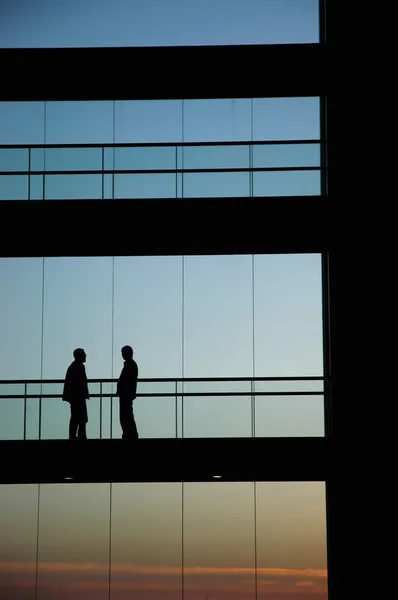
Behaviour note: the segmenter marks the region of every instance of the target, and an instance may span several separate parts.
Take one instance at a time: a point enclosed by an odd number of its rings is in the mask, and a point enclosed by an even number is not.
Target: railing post
[[[24,388],[24,428],[23,439],[26,440],[26,426],[27,408],[27,384],[25,381]]]
[[[255,437],[255,383],[253,379],[251,381],[251,437]]]
[[[110,439],[112,439],[113,425],[113,396],[111,393],[110,398]],[[111,389],[112,391],[112,388]]]

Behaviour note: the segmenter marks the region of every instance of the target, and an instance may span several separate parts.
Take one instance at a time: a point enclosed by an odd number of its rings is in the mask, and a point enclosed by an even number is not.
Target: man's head
[[[127,345],[121,349],[121,353],[124,360],[128,360],[133,358],[133,350],[131,346]]]
[[[86,354],[83,348],[78,348],[74,350],[73,355],[76,361],[79,362],[84,363],[86,360]]]

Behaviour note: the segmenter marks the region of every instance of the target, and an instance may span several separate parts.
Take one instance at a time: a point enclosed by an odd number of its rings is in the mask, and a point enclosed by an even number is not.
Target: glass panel
[[[31,379],[40,379],[41,371],[41,337],[42,315],[42,276],[43,262],[41,258],[0,258],[0,279],[1,283],[0,306],[0,353],[1,357],[0,366],[0,380],[14,379],[18,380]]]
[[[74,600],[78,597],[99,600],[109,600],[109,537],[110,515],[110,484],[74,484],[46,485],[41,485],[40,500],[38,564],[38,600],[46,600],[55,596],[64,600]]]
[[[28,398],[26,402],[26,439],[32,439],[36,440],[39,439],[39,398]]]
[[[7,398],[0,398],[0,440],[19,440],[23,439],[24,425],[24,400],[15,398],[5,399]]]
[[[214,392],[223,393],[234,392],[251,393],[251,381],[195,381],[191,382],[185,380],[182,384],[184,394],[191,393],[196,393],[200,394],[205,393],[216,393]]]
[[[115,143],[165,143],[169,142],[173,143],[182,141],[182,100],[147,100],[143,101],[115,101]],[[155,10],[162,9],[159,4]]]
[[[119,147],[115,148],[115,152],[114,169],[119,170],[176,170],[176,147],[172,146],[154,147],[144,147]],[[110,170],[113,169],[113,157],[112,161],[108,161],[105,168]]]
[[[256,482],[257,525],[256,529],[257,543],[258,589],[263,591],[261,597],[265,600],[280,598],[291,600],[298,598],[320,600],[327,600],[326,516],[325,487],[324,482]]]
[[[85,3],[82,10],[71,12],[67,3],[62,3],[55,9],[53,3],[40,4],[40,13],[27,11],[22,22],[18,20],[17,8],[12,5],[8,12],[15,18],[8,18],[2,30],[2,47],[32,48],[53,47],[175,46],[231,45],[244,44],[286,44],[319,42],[319,0],[248,0],[203,0],[199,2],[192,0],[175,0],[168,2],[114,0],[112,12],[97,3]],[[134,80],[135,65],[131,64],[131,70],[123,75]],[[170,72],[180,66],[170,57]],[[262,66],[264,71],[260,75],[267,81],[267,65]],[[37,27],[37,20],[40,16],[41,27]],[[190,69],[189,57],[185,68]],[[106,71],[111,74],[112,63]],[[224,66],[220,63],[220,72]]]
[[[253,330],[252,307],[252,258],[248,256],[185,256],[184,317],[184,377],[251,377],[253,373]],[[230,405],[227,400],[220,398],[217,403],[225,403],[225,413],[228,413]]]
[[[320,144],[288,144],[278,145],[274,144],[264,145],[255,145],[253,147],[253,168],[270,167],[320,167]]]
[[[28,197],[28,175],[0,175],[0,200],[26,200]]]
[[[55,200],[70,199],[98,199],[102,198],[102,174],[81,174],[77,175],[45,175],[45,199]]]
[[[78,144],[113,143],[113,101],[52,101],[46,103],[46,144]]]
[[[249,173],[245,172],[231,172],[227,173],[184,173],[183,178],[183,197],[242,197],[250,195]]]
[[[243,99],[202,99],[184,100],[184,142],[205,142],[209,141],[213,142],[224,141],[246,141],[251,140],[251,101],[248,97]]]
[[[255,255],[254,260],[254,300],[256,377],[323,376],[322,307],[322,291],[321,258],[320,254],[308,254],[292,255]]]
[[[46,258],[44,276],[43,369],[43,378],[48,379],[64,379],[67,368],[73,360],[73,350],[80,347],[84,349],[87,355],[86,372],[88,379],[111,378],[112,354],[112,257],[73,257],[71,258]],[[43,429],[47,436],[59,437],[61,429],[66,432],[69,420],[69,406],[58,397],[55,401],[57,414]],[[87,430],[95,433],[95,437],[99,437],[99,405],[96,401],[87,400],[89,422]],[[46,393],[51,389],[56,393],[62,393],[62,384],[47,384]]]
[[[116,174],[114,180],[114,198],[171,198],[176,197],[176,174]]]
[[[217,481],[206,483],[184,483],[184,599],[191,600],[210,598],[233,598],[237,600],[255,600],[255,532],[253,483],[231,483]]]
[[[27,148],[19,149],[0,149],[0,171],[27,171],[29,168],[29,151]]]
[[[149,483],[129,484],[113,484],[112,491],[111,587],[109,596],[113,600],[125,600],[132,598],[154,600],[181,598],[182,590],[182,495],[181,484],[167,483]]]
[[[0,596],[5,600],[35,600],[36,582],[37,517],[38,511],[38,486],[30,484],[15,484],[11,485],[0,485]]]
[[[114,346],[115,350],[113,368],[114,376],[118,377],[124,362],[120,354],[121,348],[127,344],[132,345],[138,366],[140,378],[181,377],[182,369],[182,257],[116,257],[114,277]],[[163,382],[155,386],[153,383],[139,383],[137,391],[143,393],[174,392],[172,384]],[[152,411],[145,409],[146,419],[150,422],[154,419]],[[162,413],[156,415],[157,420],[162,421]],[[145,406],[145,398],[141,401]]]
[[[301,196],[320,195],[320,171],[315,170],[313,171],[292,171],[270,172],[253,172],[253,196]]]
[[[43,148],[31,148],[31,171],[44,171],[45,169],[45,161],[44,157],[45,153],[45,149]]]
[[[292,97],[288,98],[253,98],[253,141],[272,140],[319,139],[320,135],[320,101],[319,97]]]
[[[203,397],[183,397],[183,420],[184,424],[183,437],[205,438],[208,437],[251,437],[252,433],[251,418],[251,397],[239,396],[207,396]]]
[[[43,200],[43,187],[44,179],[43,175],[30,175],[30,181],[29,198],[32,200]]]
[[[180,168],[189,169],[206,169],[237,168],[249,168],[249,153],[250,147],[247,145],[221,146],[188,146],[182,147],[183,153],[183,164]]]
[[[93,170],[102,171],[102,147],[90,147],[86,148],[82,148],[46,148],[45,153],[45,167],[47,171],[66,171]]]
[[[63,401],[62,398],[57,397],[53,398],[41,398],[41,430],[40,439],[68,439],[68,432],[70,413],[70,407],[69,403]]]
[[[0,102],[0,144],[44,144],[44,120],[45,102]],[[6,33],[8,26],[2,33]]]
[[[324,399],[322,395],[316,396],[315,395],[307,396],[257,396],[255,399],[255,437],[301,437],[324,436]]]
[[[279,392],[277,393],[286,392],[323,392],[324,384],[322,380],[290,380],[286,381],[255,381],[254,385],[256,392]]]

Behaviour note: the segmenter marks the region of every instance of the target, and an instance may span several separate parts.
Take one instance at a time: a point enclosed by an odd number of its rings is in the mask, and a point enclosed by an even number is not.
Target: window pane
[[[182,148],[183,152],[183,164],[178,168],[191,169],[209,169],[232,168],[249,168],[249,153],[250,147],[245,145],[216,146],[186,146]]]
[[[252,281],[251,256],[185,256],[185,278],[184,293],[185,297],[184,328],[185,335],[184,348],[184,377],[249,377],[253,375]],[[228,402],[224,407],[228,414]],[[219,402],[227,402],[220,397]]]
[[[90,170],[102,171],[102,148],[98,147],[90,147],[86,148],[82,147],[80,148],[45,148],[45,167],[47,171],[67,171]]]
[[[235,0],[200,0],[170,0],[166,2],[158,0],[136,0],[130,3],[123,0],[113,0],[112,11],[106,5],[85,2],[79,11],[70,12],[68,4],[40,3],[34,12],[26,11],[22,21],[18,9],[13,3],[7,13],[6,25],[1,30],[3,47],[64,47],[165,46],[314,43],[319,42],[319,0]],[[117,63],[109,66],[106,71],[107,76],[114,77]],[[128,73],[123,73],[125,77],[134,79],[134,64]],[[189,68],[189,63],[184,67],[171,63],[170,70]],[[262,75],[266,80],[266,64]]]
[[[176,174],[116,174],[114,180],[114,198],[171,198],[176,197]]]
[[[320,171],[314,170],[312,171],[291,171],[269,172],[253,172],[253,196],[295,196],[320,195]]]
[[[45,175],[45,199],[53,200],[72,199],[98,199],[102,198],[102,174],[81,174],[77,175]]]
[[[245,141],[251,139],[251,101],[248,97],[244,99],[204,99],[184,100],[184,142],[190,142]]]
[[[9,149],[0,149],[0,171],[27,171],[29,167],[29,151],[27,148]]]
[[[133,143],[182,142],[182,100],[146,100],[144,101],[115,101],[115,143]]]
[[[231,172],[227,173],[183,173],[183,197],[242,197],[250,195],[250,180],[248,172]]]
[[[113,101],[53,101],[46,103],[46,144],[60,144],[113,143]]]
[[[114,150],[114,168],[113,165],[113,157],[108,154],[105,169],[112,170],[113,168],[117,170],[172,170],[176,169],[176,147],[171,146],[149,147],[142,146],[138,147],[116,147]],[[109,147],[107,150],[111,150]]]
[[[293,600],[299,597],[326,600],[328,596],[327,591],[326,523],[325,484],[321,482],[256,482],[257,525],[256,529],[257,541],[258,589],[262,591],[264,600],[271,600],[278,598]]]
[[[29,484],[0,485],[0,598],[14,600],[35,600],[36,580],[37,517],[38,507],[38,486]]]
[[[320,135],[320,101],[318,97],[294,97],[290,98],[253,98],[253,138],[255,141],[270,140],[319,139]]]
[[[276,396],[257,396],[255,400],[255,437],[307,437],[318,436],[322,437],[325,435],[324,426],[324,400],[323,395],[315,395],[285,396],[280,395]]]
[[[109,600],[109,536],[110,514],[110,484],[74,484],[46,485],[41,486],[40,499],[38,565],[38,600],[46,600],[51,597],[58,597],[64,600],[74,600],[78,597],[86,598],[90,600]]]
[[[312,376],[322,376],[323,372],[321,256],[317,254],[305,254],[301,255],[255,255],[254,261],[255,374],[259,377]]]
[[[45,102],[0,102],[0,144],[44,144],[44,120]]]
[[[113,484],[112,492],[111,600],[126,600],[130,598],[147,598],[151,600],[176,599],[181,597],[182,589],[182,501],[181,484],[157,483],[149,483],[133,484]]]
[[[0,366],[0,379],[40,379],[41,367],[41,344],[43,259],[39,258],[0,258],[0,280],[1,284],[0,305],[0,353],[1,357]]]
[[[208,482],[210,483],[184,483],[184,599],[191,600],[208,597],[233,598],[237,600],[255,599],[255,552],[254,531],[255,533],[253,483]]]
[[[276,167],[320,167],[320,144],[313,144],[283,144],[253,145],[253,168]]]
[[[24,200],[28,199],[28,175],[0,175],[0,200]]]

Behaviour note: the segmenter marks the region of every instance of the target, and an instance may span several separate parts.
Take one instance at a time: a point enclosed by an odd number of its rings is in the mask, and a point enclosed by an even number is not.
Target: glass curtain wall
[[[28,485],[0,486],[0,597],[12,600],[50,600],[56,597],[64,600],[99,599],[125,600],[136,597],[152,600],[176,600],[182,597],[192,600],[209,598],[243,600],[273,600],[277,598],[288,600],[327,600],[325,485],[321,482],[252,482],[238,483],[216,481],[204,483],[88,484]]]
[[[123,365],[120,349],[127,344],[133,346],[140,378],[289,377],[323,376],[321,255],[304,255],[270,255],[119,257],[6,258],[0,260],[1,295],[0,380],[63,379],[75,348],[82,347],[87,353],[86,370],[89,379],[117,378]],[[175,417],[175,382],[143,382],[139,382],[138,393],[146,395],[135,400],[135,414],[141,437],[183,437],[324,436],[322,382],[255,382],[255,391],[269,392],[255,397],[256,429],[252,431],[252,382],[186,382],[178,393],[209,393],[205,396],[186,396],[178,401],[178,423]],[[40,438],[66,438],[70,407],[59,398],[50,395],[62,393],[62,383],[47,384],[44,393],[51,397],[40,399]],[[88,401],[88,434],[90,438],[121,436],[116,403],[105,395],[115,392],[110,384],[104,384],[102,403],[95,397]],[[0,439],[23,439],[24,399],[0,399]],[[26,405],[26,439],[37,439],[39,435],[39,399],[29,398]],[[2,383],[1,395],[24,393],[23,384],[12,386]],[[41,395],[37,384],[28,384],[26,392]],[[92,394],[99,393],[99,383],[89,386]],[[300,396],[282,395],[290,391],[300,391]],[[217,391],[227,392],[225,396],[210,395]],[[157,392],[171,395],[158,398]]]

